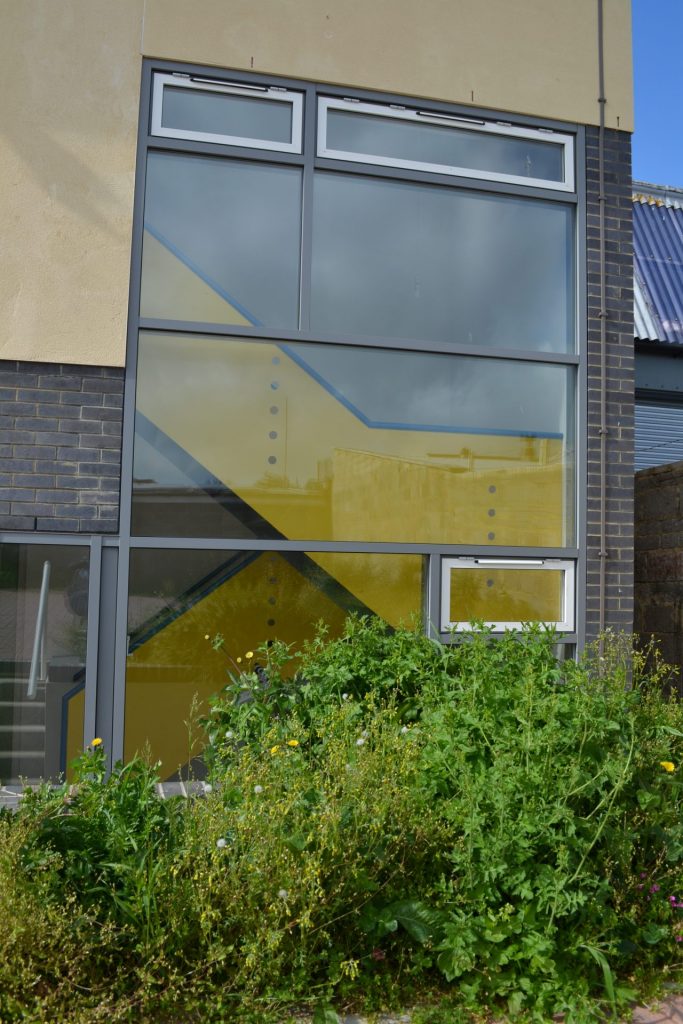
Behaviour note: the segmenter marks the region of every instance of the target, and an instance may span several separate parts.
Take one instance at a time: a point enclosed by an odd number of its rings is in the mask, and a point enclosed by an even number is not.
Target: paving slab
[[[677,997],[658,1004],[651,1008],[637,1008],[633,1013],[632,1020],[633,1024],[683,1024],[683,997]]]

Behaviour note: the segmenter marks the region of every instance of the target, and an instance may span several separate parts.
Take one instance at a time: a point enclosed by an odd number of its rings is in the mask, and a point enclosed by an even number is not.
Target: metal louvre
[[[683,404],[648,402],[636,402],[635,411],[635,471],[683,460]]]

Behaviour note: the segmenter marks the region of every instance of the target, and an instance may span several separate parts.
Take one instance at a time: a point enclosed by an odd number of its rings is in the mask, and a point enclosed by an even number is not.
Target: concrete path
[[[677,997],[669,1001],[660,1003],[655,1009],[639,1008],[634,1011],[632,1020],[634,1024],[683,1024],[683,997]]]

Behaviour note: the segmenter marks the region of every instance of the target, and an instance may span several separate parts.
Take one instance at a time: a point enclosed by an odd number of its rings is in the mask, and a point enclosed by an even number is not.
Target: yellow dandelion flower
[[[675,766],[673,762],[667,761],[661,761],[660,766],[667,772],[671,773],[675,771]]]
[[[209,634],[205,634],[204,638],[205,640],[209,640],[210,639],[210,635]]]
[[[299,745],[299,741],[293,739],[286,742],[289,747],[296,747]]]
[[[279,745],[276,745],[269,749],[272,756],[273,755],[277,753],[279,749]]]
[[[253,658],[254,654],[253,651],[247,651],[245,656],[248,660],[249,659]]]
[[[103,742],[101,738],[94,738],[91,742],[90,746],[92,747],[96,747],[102,744],[102,742]]]
[[[242,658],[238,656],[236,660],[236,661],[239,665],[242,661]]]

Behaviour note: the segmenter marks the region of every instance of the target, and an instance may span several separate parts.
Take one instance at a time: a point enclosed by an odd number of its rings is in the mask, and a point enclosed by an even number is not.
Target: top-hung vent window
[[[536,129],[425,110],[328,98],[319,100],[318,141],[318,156],[350,161],[540,187],[572,192],[574,188],[573,137],[543,129]]]
[[[461,631],[474,621],[482,621],[491,629],[498,632],[508,629],[521,629],[524,623],[543,623],[560,632],[572,632],[575,624],[575,566],[572,560],[492,557],[448,558],[442,560],[441,627],[444,632],[451,630]]]
[[[282,152],[301,153],[303,97],[301,93],[270,86],[245,85],[241,83],[181,74],[155,74],[151,131],[153,135]]]

